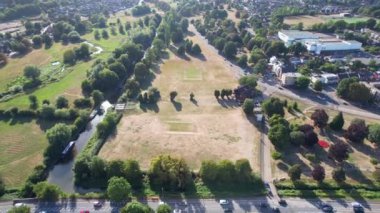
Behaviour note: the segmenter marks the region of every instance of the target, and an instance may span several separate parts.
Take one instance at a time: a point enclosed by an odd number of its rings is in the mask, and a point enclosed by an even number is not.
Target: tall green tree
[[[34,187],[33,190],[39,200],[40,199],[46,201],[58,201],[60,194],[62,194],[62,192],[58,186],[53,184],[50,184],[46,182],[39,182],[41,183],[37,183]]]
[[[333,119],[329,124],[329,127],[334,130],[337,131],[343,130],[342,129],[344,125],[344,122],[343,113],[341,112],[339,112]]]
[[[121,202],[129,199],[131,195],[131,187],[127,180],[121,177],[113,177],[108,181],[107,194],[108,196],[111,201]]]

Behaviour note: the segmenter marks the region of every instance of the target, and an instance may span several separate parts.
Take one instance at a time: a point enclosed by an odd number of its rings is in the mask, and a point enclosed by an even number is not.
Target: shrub
[[[358,143],[362,143],[365,138],[367,137],[368,133],[368,128],[366,125],[364,120],[358,119],[354,119],[356,120],[353,120],[348,128],[345,132],[344,137],[350,141],[353,142]]]
[[[290,142],[294,145],[299,146],[304,144],[305,142],[305,134],[301,131],[293,131],[291,132],[290,133]]]
[[[370,126],[369,124],[368,131],[368,140],[374,143],[379,144],[380,144],[380,124],[371,124]]]
[[[370,160],[371,164],[376,165],[378,164],[378,160],[376,158],[372,157]]]
[[[344,182],[346,179],[346,175],[344,169],[341,167],[337,167],[339,168],[335,168],[332,172],[332,176],[334,180],[338,183]]]
[[[295,181],[300,179],[302,171],[301,166],[300,164],[296,164],[292,166],[288,171],[288,175],[292,181]]]
[[[343,114],[342,112],[339,112],[333,119],[329,124],[329,127],[333,130],[338,131],[342,130],[342,129],[344,125],[344,121]]]
[[[282,158],[282,154],[280,152],[274,151],[276,152],[272,152],[272,154],[271,154],[273,159],[276,160],[278,160]]]
[[[314,122],[314,125],[320,128],[324,128],[327,124],[329,117],[326,112],[322,109],[316,109],[311,116],[311,118]]]
[[[311,162],[315,162],[316,160],[316,155],[311,153],[307,153],[305,156],[305,158],[309,160]]]
[[[316,165],[312,171],[312,175],[313,179],[319,182],[322,182],[325,178],[325,170],[322,166],[318,165]]]
[[[341,162],[347,159],[348,159],[349,155],[349,151],[348,146],[346,143],[342,142],[338,142],[331,145],[328,152],[330,157],[334,158],[336,161]]]
[[[243,104],[242,107],[242,108],[245,113],[245,114],[249,115],[253,114],[254,104],[253,99],[247,99],[249,98],[245,99]]]

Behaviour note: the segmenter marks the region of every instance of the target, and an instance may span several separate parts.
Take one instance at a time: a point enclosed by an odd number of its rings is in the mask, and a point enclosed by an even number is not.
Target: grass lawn
[[[371,17],[341,17],[338,15],[321,15],[315,16],[304,15],[300,16],[291,16],[285,17],[284,22],[285,24],[292,25],[296,25],[301,22],[302,22],[305,28],[308,28],[315,24],[326,23],[330,21],[333,21],[344,20],[348,23],[353,23],[361,21],[365,21],[369,19]]]
[[[23,120],[11,121],[0,121],[0,175],[5,182],[7,187],[19,187],[27,178],[35,166],[42,164],[43,152],[47,146],[47,140],[43,131],[40,126],[36,121]]]
[[[24,67],[28,65],[34,65],[42,68],[49,65],[55,61],[61,61],[62,63],[63,57],[63,52],[66,50],[72,48],[77,45],[68,44],[70,45],[63,45],[60,43],[54,43],[54,45],[49,49],[40,48],[32,51],[26,55],[22,57],[18,58],[13,58],[9,59],[8,64],[4,67],[0,69],[0,91],[6,90],[7,84],[13,80],[18,76],[22,76]]]

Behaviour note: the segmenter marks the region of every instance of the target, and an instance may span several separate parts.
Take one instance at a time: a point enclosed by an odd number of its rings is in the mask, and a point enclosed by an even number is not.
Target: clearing
[[[206,41],[196,34],[190,38],[195,43],[199,44],[202,50],[203,56],[199,58],[188,56],[184,59],[170,53],[169,58],[164,60],[157,70],[154,70],[156,77],[152,84],[160,90],[162,99],[158,104],[156,111],[138,108],[127,111],[118,127],[116,135],[108,140],[98,155],[108,160],[123,159],[135,159],[139,161],[142,168],[148,169],[151,159],[161,154],[168,154],[184,158],[192,169],[199,169],[202,160],[218,160],[227,159],[234,160],[245,158],[249,160],[254,171],[259,172],[259,158],[258,154],[260,133],[248,120],[240,108],[232,101],[217,101],[213,94],[215,89],[233,88],[238,84],[227,62],[212,49],[210,49]],[[174,90],[179,92],[175,102],[170,102],[169,93]],[[195,101],[189,101],[189,95],[192,91],[195,95]]]
[[[18,187],[25,182],[26,179],[30,174],[35,166],[42,164],[43,156],[43,152],[47,146],[47,140],[43,131],[40,126],[36,121],[22,120],[12,120],[10,121],[0,121],[0,174],[8,188],[13,187]]]

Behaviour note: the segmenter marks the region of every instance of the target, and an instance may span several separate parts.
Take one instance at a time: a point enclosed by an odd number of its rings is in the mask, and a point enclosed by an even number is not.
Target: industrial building
[[[284,42],[287,47],[295,43],[299,42],[305,45],[308,51],[319,55],[323,52],[342,51],[351,51],[360,50],[362,46],[362,43],[352,40],[348,41],[344,40],[328,35],[319,33],[315,33],[306,31],[290,30],[284,30],[278,32],[278,37]]]

